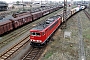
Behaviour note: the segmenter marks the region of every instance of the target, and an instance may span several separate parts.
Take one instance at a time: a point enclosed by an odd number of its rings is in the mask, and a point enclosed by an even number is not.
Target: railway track
[[[45,21],[42,19],[45,19],[57,13],[58,11],[55,12],[50,14],[40,20],[36,21],[38,22],[33,22],[25,26],[24,26],[21,28],[9,34],[2,38],[4,40],[0,41],[0,48],[6,45],[7,44],[9,44],[7,43],[16,39],[16,38],[22,35],[26,32],[30,30],[33,26],[34,25],[35,25],[41,21],[41,20]]]
[[[5,52],[0,55],[0,59],[5,60],[5,59],[9,59],[12,55],[24,45],[25,45],[25,43],[29,41],[28,39],[26,40],[24,39],[9,49]],[[30,51],[22,60],[29,60],[27,59],[37,60],[40,55],[42,54],[45,49],[34,48],[33,47]],[[33,56],[33,54],[34,54],[34,55]],[[32,56],[32,57],[31,58],[31,56]]]
[[[2,38],[4,40],[0,41],[0,48],[4,46],[10,42],[14,40],[25,33],[26,32],[30,30],[31,28],[42,20],[43,20],[42,23],[44,20],[45,19],[52,16],[53,15],[60,11],[60,10],[57,11],[48,15],[44,17],[39,20],[38,20],[35,22],[33,22],[25,26],[24,26],[21,28],[7,35]]]
[[[84,46],[84,42],[82,30],[81,21],[79,14],[77,18],[78,26],[78,32],[79,44],[79,52],[78,50],[79,55],[79,59],[77,60],[86,60],[85,51]]]
[[[29,24],[15,31],[15,32],[13,32],[8,35],[7,35],[3,37],[4,38],[4,40],[0,42],[0,45],[2,47],[9,43],[10,41],[15,40],[17,37],[20,37],[22,34],[28,31],[33,27],[33,25],[39,23],[42,20],[46,19],[46,18],[51,17],[52,15],[55,15],[57,12],[59,12],[60,10],[57,11],[56,12],[52,13],[40,19],[40,20],[37,21],[37,22],[35,21],[35,22],[33,22],[33,23]],[[17,43],[9,48],[9,49],[7,49],[7,50],[3,51],[3,53],[0,54],[0,60],[6,60],[6,59],[10,59],[10,57],[12,57],[14,53],[15,54],[20,48],[23,47],[23,45],[25,45],[29,40],[26,40],[27,39],[27,37],[26,38],[19,41],[19,43]],[[27,35],[28,37],[29,35]],[[24,31],[24,32],[23,32]],[[22,32],[23,32],[23,33]],[[29,33],[28,33],[29,34]],[[28,39],[29,39],[29,38]],[[42,50],[42,49],[41,50]]]
[[[89,19],[90,21],[90,14],[85,10],[83,10],[86,15]]]
[[[21,47],[25,45],[29,40],[28,41],[28,37],[27,37],[21,41],[10,48],[6,50],[8,51],[4,51],[0,56],[0,60],[5,60],[10,59],[10,58],[15,52],[16,54],[16,50],[17,52],[20,48],[21,50]]]
[[[29,51],[20,59],[22,60],[38,60],[42,54],[45,50],[48,44],[47,45],[41,48],[31,47]],[[51,38],[49,39],[53,41],[53,38]],[[61,29],[61,26],[60,27]],[[55,32],[54,31],[54,33],[55,33]],[[52,34],[52,36],[53,36],[53,35]]]
[[[25,54],[25,56],[20,60],[38,60],[39,58],[45,50],[47,46],[46,46],[42,48],[39,48],[31,47],[30,51],[27,51],[29,52]],[[51,37],[50,40],[52,39],[53,40]],[[61,25],[60,28],[62,27]],[[55,32],[54,31],[54,33],[55,33]]]
[[[40,56],[41,56],[44,51],[46,47],[46,46],[42,48],[37,48],[31,47],[30,51],[20,60],[38,60]]]

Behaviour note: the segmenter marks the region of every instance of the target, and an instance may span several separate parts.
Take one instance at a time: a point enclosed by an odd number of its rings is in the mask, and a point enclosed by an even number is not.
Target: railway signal
[[[67,0],[64,0],[64,4],[63,11],[63,19],[64,23],[63,28],[66,28],[66,24],[67,14]]]
[[[63,16],[65,22],[67,15],[66,17],[67,13],[67,0],[64,0],[64,4],[63,11]]]

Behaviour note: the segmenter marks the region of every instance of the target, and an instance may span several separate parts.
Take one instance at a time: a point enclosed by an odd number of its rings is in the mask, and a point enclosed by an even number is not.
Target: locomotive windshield
[[[40,33],[36,32],[31,32],[31,35],[34,36],[40,36]]]

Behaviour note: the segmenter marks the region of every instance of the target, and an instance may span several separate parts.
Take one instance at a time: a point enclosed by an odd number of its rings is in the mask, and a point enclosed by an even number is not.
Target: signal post
[[[64,22],[62,26],[62,29],[65,29],[66,28],[66,24],[67,14],[67,0],[64,0],[63,12],[63,22]]]

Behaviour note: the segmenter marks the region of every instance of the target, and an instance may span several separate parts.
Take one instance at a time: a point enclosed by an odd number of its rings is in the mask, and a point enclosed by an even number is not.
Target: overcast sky
[[[17,1],[23,1],[21,0],[0,0],[0,1],[4,1],[8,3],[14,2]],[[50,1],[65,1],[63,0],[47,0]],[[22,0],[25,1],[32,1],[30,0]],[[76,1],[83,1],[81,0],[73,0]],[[90,1],[90,0],[82,0],[85,1]],[[40,0],[34,0],[37,1],[42,1]],[[72,0],[68,0],[66,1],[70,1]],[[46,0],[41,0],[44,1]]]

